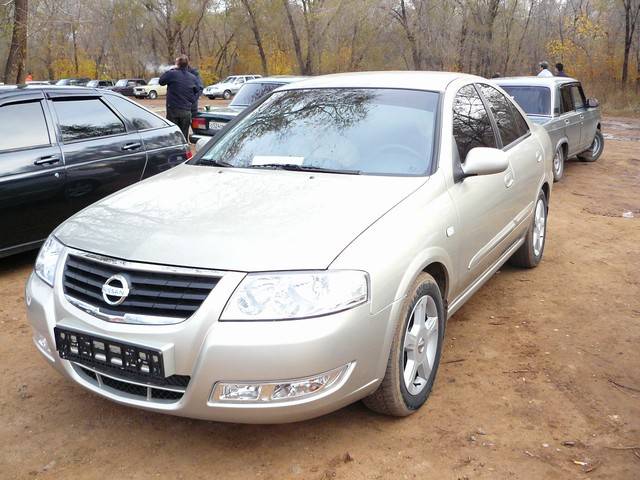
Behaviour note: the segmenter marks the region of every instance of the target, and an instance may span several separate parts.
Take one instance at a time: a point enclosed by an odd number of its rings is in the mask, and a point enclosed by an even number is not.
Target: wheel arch
[[[550,197],[551,189],[548,182],[546,181],[545,181],[542,186],[541,188],[543,192],[545,195],[547,203],[547,209],[548,207]]]
[[[445,265],[439,261],[435,261],[426,266],[422,271],[429,274],[435,279],[442,294],[444,304],[446,309],[447,303],[449,283],[449,273]]]

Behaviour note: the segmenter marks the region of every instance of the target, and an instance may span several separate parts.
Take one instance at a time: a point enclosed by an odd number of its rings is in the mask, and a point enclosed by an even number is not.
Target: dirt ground
[[[421,411],[405,419],[388,418],[372,413],[359,403],[315,420],[289,425],[257,426],[214,423],[167,416],[120,406],[90,393],[57,375],[36,352],[25,316],[23,288],[35,258],[33,253],[0,260],[0,440],[0,478],[75,478],[290,479],[413,479],[593,478],[640,479],[640,120],[608,118],[603,128],[607,135],[605,153],[597,163],[568,162],[563,180],[555,187],[551,199],[548,238],[544,260],[537,269],[526,271],[505,267],[452,318],[448,327],[443,360],[431,399]]]

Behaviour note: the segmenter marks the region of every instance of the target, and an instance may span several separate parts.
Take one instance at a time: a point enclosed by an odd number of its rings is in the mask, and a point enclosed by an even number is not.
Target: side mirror
[[[200,151],[208,142],[211,139],[209,138],[204,137],[199,139],[198,139],[196,143],[195,148],[196,153]]]
[[[589,98],[587,101],[587,106],[590,108],[594,108],[599,106],[599,103],[597,99],[593,98]]]
[[[476,147],[469,151],[462,167],[465,177],[483,175],[489,175],[504,172],[509,167],[508,157],[506,153],[499,149],[483,147]]]

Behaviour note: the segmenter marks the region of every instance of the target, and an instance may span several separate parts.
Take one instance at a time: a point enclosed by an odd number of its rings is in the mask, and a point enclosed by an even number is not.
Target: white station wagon
[[[501,89],[482,78],[458,73],[384,72],[331,75],[293,83],[275,90],[257,106],[241,114],[189,162],[119,192],[83,210],[57,228],[44,245],[26,287],[26,302],[35,345],[49,363],[66,377],[102,397],[124,404],[159,412],[218,421],[268,423],[296,421],[324,414],[359,400],[378,412],[402,417],[419,409],[432,390],[441,355],[446,322],[507,260],[522,267],[535,267],[543,257],[554,151],[544,127],[533,125]]]

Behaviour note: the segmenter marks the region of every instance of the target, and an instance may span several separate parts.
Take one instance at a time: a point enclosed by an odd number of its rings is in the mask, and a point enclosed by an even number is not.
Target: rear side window
[[[461,88],[455,97],[453,109],[453,133],[457,146],[460,160],[463,164],[467,155],[470,150],[476,147],[486,147],[495,148],[497,147],[495,135],[489,116],[479,95],[472,84]]]
[[[521,136],[511,103],[503,94],[493,87],[483,84],[479,84],[480,90],[487,101],[495,119],[502,142],[503,146],[507,146],[514,142]]]
[[[58,118],[63,141],[67,142],[113,135],[125,133],[126,129],[123,123],[100,99],[94,98],[90,99],[58,100],[54,102],[55,109]]]
[[[522,115],[515,106],[512,105],[512,109],[515,119],[516,124],[518,131],[518,136],[523,136],[529,133],[529,127],[526,121]]]
[[[528,86],[519,86],[499,85],[511,96],[512,96],[515,100],[526,113],[530,115],[550,115],[551,93],[550,89],[546,87]]]
[[[7,150],[19,148],[27,148],[51,144],[44,115],[40,101],[36,101],[6,105],[0,107],[0,150]]]
[[[254,103],[265,95],[281,85],[282,84],[270,83],[248,83],[242,87],[234,98],[230,105],[233,106],[246,106]]]
[[[577,85],[571,85],[571,94],[573,101],[573,103],[576,109],[585,108],[586,102],[581,88]]]
[[[574,110],[573,101],[572,96],[570,91],[570,87],[566,86],[561,88],[561,100],[562,112],[570,112]]]
[[[133,124],[136,130],[143,130],[164,127],[168,125],[161,119],[123,98],[118,96],[109,96],[108,101],[125,117]]]

